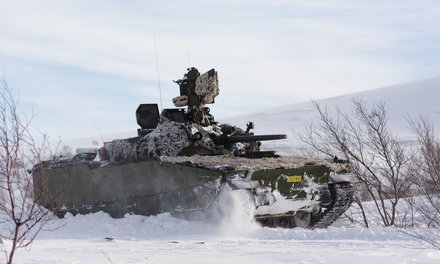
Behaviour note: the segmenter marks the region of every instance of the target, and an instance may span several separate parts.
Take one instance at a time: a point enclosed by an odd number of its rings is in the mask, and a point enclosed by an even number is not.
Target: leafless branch
[[[388,115],[385,104],[381,103],[371,106],[361,99],[353,99],[351,112],[342,112],[339,108],[331,112],[326,108],[322,107],[318,102],[312,102],[318,114],[319,124],[310,124],[306,129],[303,134],[299,135],[300,140],[319,152],[329,156],[340,155],[351,161],[358,185],[362,187],[362,192],[358,193],[355,198],[361,204],[361,197],[365,198],[365,193],[368,193],[368,198],[374,202],[377,212],[385,226],[394,225],[396,220],[397,206],[401,198],[406,196],[411,185],[410,162],[413,155],[399,139],[390,132],[387,125]],[[365,225],[368,226],[365,212],[363,212]]]
[[[17,249],[29,246],[34,240],[44,226],[55,217],[52,213],[38,205],[34,197],[32,177],[27,171],[25,167],[42,161],[44,151],[47,147],[47,139],[44,139],[42,145],[37,145],[32,136],[29,128],[32,118],[28,119],[23,118],[18,114],[17,109],[18,101],[14,97],[7,83],[4,79],[0,79],[0,222],[3,226],[0,230],[0,236],[1,236],[11,241],[11,247],[5,250],[6,260],[8,264],[12,262]]]

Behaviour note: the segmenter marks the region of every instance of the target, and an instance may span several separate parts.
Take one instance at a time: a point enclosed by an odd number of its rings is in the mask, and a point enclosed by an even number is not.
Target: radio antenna
[[[153,37],[154,43],[154,50],[156,65],[157,74],[158,84],[160,99],[160,104],[161,112],[163,108],[162,105],[162,98],[161,85],[159,71],[158,57],[157,53],[156,44],[156,37],[154,33]]]
[[[190,60],[190,53],[188,49],[187,52],[187,57],[188,63],[188,67],[191,67],[192,66]]]
[[[100,136],[102,143],[103,144],[104,144],[104,140],[102,135],[99,129],[93,119],[91,120],[94,126],[97,131],[99,136]]]

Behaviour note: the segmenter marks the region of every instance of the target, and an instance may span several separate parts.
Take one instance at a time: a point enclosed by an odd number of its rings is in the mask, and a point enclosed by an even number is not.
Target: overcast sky
[[[32,109],[37,114],[33,125],[53,137],[70,138],[137,130],[134,113],[139,103],[160,102],[158,84],[160,78],[164,108],[173,107],[171,99],[179,94],[178,86],[171,81],[181,78],[189,66],[196,66],[202,73],[214,67],[218,71],[221,92],[211,110],[217,119],[252,112],[257,112],[280,105],[334,96],[432,77],[440,76],[440,1],[407,0],[385,1],[380,0],[360,1],[263,0],[181,1],[144,1],[42,0],[36,1],[0,0],[0,71],[18,97],[22,111],[28,112]],[[156,65],[155,54],[158,59],[158,72]]]

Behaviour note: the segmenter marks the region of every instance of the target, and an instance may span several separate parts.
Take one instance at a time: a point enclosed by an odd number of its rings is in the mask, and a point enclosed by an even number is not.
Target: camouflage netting
[[[190,145],[190,136],[186,129],[184,124],[179,123],[171,121],[166,121],[161,123],[150,133],[143,137],[140,141],[138,150],[142,152],[142,151],[146,150],[150,154],[157,156],[165,155],[166,156],[175,156],[179,154],[183,149]]]
[[[127,139],[119,140],[115,140],[104,146],[109,152],[111,161],[136,160],[145,156],[152,155],[156,157],[165,156],[173,157],[182,154],[183,150],[193,144],[197,148],[201,147],[207,150],[207,153],[214,154],[222,154],[233,153],[220,145],[216,145],[210,135],[220,136],[222,134],[221,130],[221,126],[213,125],[205,127],[198,124],[193,124],[189,125],[164,119],[152,132],[146,135],[136,142],[131,142]],[[197,132],[201,133],[202,139],[197,141],[193,141],[194,136]],[[235,131],[242,131],[238,127]]]
[[[168,157],[162,156],[160,161],[174,163],[185,163],[189,162],[198,166],[202,166],[210,168],[216,168],[225,165],[231,166],[238,170],[243,169],[252,170],[250,171],[265,169],[288,168],[296,168],[304,166],[307,164],[316,164],[329,166],[331,168],[335,168],[336,165],[326,160],[309,159],[307,158],[291,156],[274,158],[251,159],[242,157],[237,157],[229,155],[211,156],[205,156],[196,155],[189,157],[180,156],[178,157]]]
[[[118,138],[118,140],[114,140],[109,144],[105,144],[104,146],[107,150],[109,154],[110,160],[111,161],[117,161],[131,159],[131,158],[133,154],[133,145],[126,140],[124,139],[119,140]]]
[[[141,153],[145,152],[157,156],[168,156],[173,157],[179,155],[183,150],[194,142],[195,147],[201,147],[205,149],[210,153],[215,154],[221,154],[230,153],[222,146],[216,145],[210,135],[220,136],[222,134],[220,126],[214,125],[205,127],[198,124],[184,125],[186,124],[179,123],[172,121],[167,121],[157,125],[159,126],[149,134],[143,137],[138,145],[138,152]],[[192,141],[193,136],[198,132],[202,134],[202,139],[197,141]]]
[[[212,103],[217,95],[219,95],[219,87],[218,83],[217,72],[212,76],[209,76],[209,72],[206,72],[198,77],[196,81],[195,93],[200,96],[205,104]]]

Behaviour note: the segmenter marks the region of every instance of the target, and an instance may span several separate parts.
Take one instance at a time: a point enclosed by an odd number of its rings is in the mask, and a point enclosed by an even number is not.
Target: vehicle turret
[[[174,105],[180,108],[174,108],[164,109],[160,115],[158,109],[157,104],[141,104],[136,111],[137,123],[142,127],[138,131],[139,136],[146,136],[158,126],[160,126],[167,122],[174,122],[182,124],[181,129],[187,131],[189,145],[177,155],[191,155],[195,154],[212,155],[221,155],[226,153],[230,153],[237,156],[256,157],[272,157],[276,156],[274,151],[268,151],[262,152],[260,147],[263,141],[286,139],[287,135],[283,134],[265,135],[254,135],[251,131],[254,127],[253,121],[248,123],[246,130],[226,124],[219,124],[214,118],[206,104],[211,104],[215,103],[215,97],[219,94],[218,75],[214,68],[202,74],[194,67],[188,69],[181,80],[173,81],[178,84],[180,89],[180,96],[173,98]],[[152,139],[147,136],[148,141]],[[181,134],[186,134],[180,131]]]

